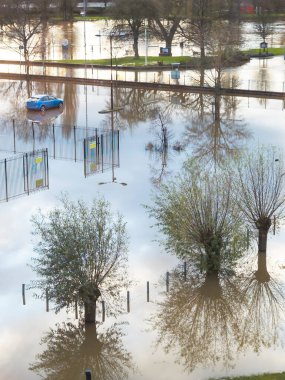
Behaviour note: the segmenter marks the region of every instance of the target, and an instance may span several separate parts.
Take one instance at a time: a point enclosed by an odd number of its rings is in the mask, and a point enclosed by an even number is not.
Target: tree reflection
[[[191,115],[191,124],[187,126],[183,138],[183,145],[193,145],[193,154],[195,158],[203,159],[204,163],[208,165],[212,164],[217,165],[222,165],[230,158],[234,158],[245,140],[251,137],[251,133],[246,128],[246,126],[242,119],[237,119],[236,111],[238,104],[237,99],[232,97],[223,97],[217,93],[213,96],[205,95],[196,95],[196,102],[193,101],[194,106]]]
[[[266,255],[260,255],[258,263],[258,270],[249,275],[238,275],[231,272],[207,273],[203,275],[192,269],[191,273],[187,277],[182,274],[181,268],[175,268],[170,274],[171,281],[170,290],[160,304],[158,311],[151,323],[158,333],[157,345],[162,345],[165,351],[177,353],[177,362],[184,366],[185,370],[191,372],[197,367],[213,366],[220,364],[225,368],[234,367],[236,357],[248,350],[258,353],[263,349],[267,349],[280,343],[279,328],[281,313],[284,309],[284,291],[280,283],[269,275],[266,266]]]
[[[250,348],[257,352],[264,348],[268,348],[278,344],[279,337],[278,331],[281,314],[284,310],[285,300],[284,289],[281,283],[270,274],[267,269],[267,262],[266,253],[262,252],[258,254],[258,269],[249,276],[244,278],[241,282],[241,289],[247,302],[247,311],[243,321],[241,334],[239,342],[241,351]]]
[[[124,335],[122,324],[115,324],[108,328],[103,332],[99,334],[97,325],[81,325],[77,326],[71,323],[62,323],[47,332],[40,342],[46,346],[42,353],[37,355],[35,363],[30,366],[30,370],[47,380],[83,379],[85,370],[89,368],[98,380],[126,380],[130,371],[134,369],[131,354],[127,352],[123,345],[122,339]]]
[[[209,272],[206,276],[194,272],[185,280],[176,268],[170,275],[171,281],[171,290],[159,307],[159,310],[153,324],[159,335],[158,344],[162,344],[166,352],[174,351],[178,352],[177,362],[183,365],[186,371],[192,371],[199,365],[214,365],[220,362],[226,367],[233,365],[233,359],[235,351],[234,341],[238,339],[241,314],[245,307],[245,301],[239,285],[238,278]]]

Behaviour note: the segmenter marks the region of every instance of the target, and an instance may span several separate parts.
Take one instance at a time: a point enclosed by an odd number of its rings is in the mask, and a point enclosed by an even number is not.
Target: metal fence
[[[43,149],[26,153],[9,158],[0,161],[0,201],[7,201],[12,198],[15,198],[22,195],[28,195],[33,192],[49,188],[48,158],[48,153],[47,149]]]
[[[84,173],[85,177],[114,168],[119,166],[119,131],[105,130],[99,130],[96,128],[84,128],[73,126],[63,126],[47,125],[43,126],[33,123],[24,127],[17,125],[13,122],[13,128],[7,129],[0,142],[0,150],[18,153],[43,149],[48,149],[49,158],[63,160],[71,160],[75,162],[84,162]]]
[[[85,177],[89,176],[96,173],[105,171],[112,168],[119,167],[119,131],[111,131],[108,133],[102,134],[99,136],[97,135],[90,137],[84,139],[84,173]]]

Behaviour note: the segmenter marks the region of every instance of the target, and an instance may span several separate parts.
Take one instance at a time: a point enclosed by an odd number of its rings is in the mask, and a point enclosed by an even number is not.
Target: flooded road
[[[136,89],[114,89],[113,103],[120,111],[103,113],[111,107],[110,88],[69,84],[11,82],[2,80],[0,84],[1,101],[0,122],[0,158],[4,160],[37,149],[48,148],[49,156],[48,166],[49,188],[39,187],[35,191],[0,204],[0,215],[2,222],[0,245],[1,264],[0,269],[0,342],[1,354],[0,361],[1,379],[85,379],[84,371],[90,367],[95,378],[140,380],[145,379],[205,380],[216,376],[285,371],[284,352],[285,326],[284,305],[285,259],[284,255],[285,239],[284,227],[275,235],[270,235],[266,262],[257,261],[257,248],[245,254],[231,275],[207,276],[192,269],[190,262],[185,264],[166,252],[158,242],[162,239],[144,207],[152,202],[152,194],[159,184],[178,172],[188,156],[203,159],[211,167],[215,159],[229,159],[232,152],[246,146],[253,148],[264,143],[278,147],[284,152],[285,130],[285,112],[282,100],[251,99]],[[116,319],[108,316],[108,310],[104,323],[102,305],[98,303],[97,326],[86,329],[78,323],[74,313],[46,311],[46,303],[33,297],[27,285],[36,277],[28,265],[34,256],[31,217],[40,208],[45,212],[58,204],[61,193],[68,193],[73,200],[82,199],[89,202],[98,194],[104,195],[114,209],[124,214],[130,239],[129,271],[134,283],[129,290],[130,298],[128,306],[126,293],[125,313]],[[93,161],[84,160],[84,140],[97,134],[107,136],[112,128],[119,131],[118,159],[115,166],[108,165],[96,171]],[[259,82],[277,83],[274,88],[282,86],[284,69],[283,59],[275,58],[267,62],[254,61],[234,71],[251,86]],[[63,112],[56,110],[42,114],[27,112],[25,106],[28,90],[34,93],[51,93],[65,100]],[[161,147],[161,131],[156,122],[158,113],[165,116],[169,135],[167,151]],[[16,166],[10,184],[16,190],[22,167]],[[104,163],[112,154],[107,143],[104,149]],[[25,306],[22,299],[22,284],[26,284]],[[93,164],[86,176],[86,162]],[[5,191],[5,182],[1,176],[1,191]],[[147,297],[147,282],[149,282],[149,303]],[[170,279],[167,292],[167,271]]]

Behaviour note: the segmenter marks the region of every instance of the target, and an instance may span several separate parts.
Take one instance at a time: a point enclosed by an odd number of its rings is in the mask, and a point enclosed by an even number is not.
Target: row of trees
[[[171,50],[174,38],[179,38],[182,49],[185,44],[189,44],[199,51],[200,56],[203,62],[207,52],[210,56],[220,54],[222,60],[232,55],[240,45],[239,16],[237,2],[226,2],[222,0],[181,0],[177,1],[171,0],[135,0],[131,2],[127,0],[114,0],[111,7],[108,7],[108,14],[114,21],[113,32],[125,30],[132,43],[135,57],[139,56],[138,44],[140,36],[144,35],[148,38],[152,37],[165,42],[165,47]],[[36,3],[30,0],[13,0],[7,5],[4,0],[0,0],[1,13],[0,18],[1,30],[7,35],[8,39],[17,43],[17,48],[21,47],[25,61],[29,62],[29,57],[34,53],[43,53],[44,45],[42,41],[47,33],[47,22],[50,16],[54,16],[54,11],[57,7],[61,8],[66,18],[73,13],[75,4],[70,1],[51,1],[41,0]],[[256,20],[256,31],[264,40],[272,31],[270,24],[270,9],[262,2]]]
[[[266,257],[267,237],[271,227],[274,231],[284,218],[285,197],[284,180],[284,168],[281,152],[270,148],[260,148],[256,152],[244,154],[234,165],[222,169],[206,170],[194,160],[187,160],[180,174],[161,186],[155,193],[153,205],[147,207],[151,215],[156,219],[158,228],[165,236],[164,243],[166,249],[180,258],[188,261],[208,275],[228,269],[232,270],[237,260],[246,254],[257,229],[258,233],[258,252],[260,257]],[[43,298],[48,291],[49,298],[54,301],[57,312],[64,307],[73,308],[80,304],[84,310],[85,322],[95,323],[96,302],[101,298],[108,304],[109,311],[121,311],[121,291],[129,286],[126,263],[128,240],[125,223],[120,215],[116,216],[111,212],[109,203],[101,198],[95,200],[91,206],[80,201],[76,203],[62,198],[62,208],[55,208],[46,215],[39,213],[33,217],[34,234],[39,238],[34,248],[37,255],[34,259],[33,268],[40,277],[32,286],[41,289]]]
[[[281,153],[272,148],[259,148],[255,153],[246,153],[233,164],[226,167],[214,167],[214,170],[205,169],[202,164],[198,164],[196,160],[190,160],[186,162],[182,171],[173,179],[162,185],[154,197],[154,205],[149,209],[151,214],[157,221],[157,226],[165,237],[165,246],[168,251],[173,252],[181,259],[187,259],[191,256],[191,260],[207,272],[217,272],[226,267],[232,267],[233,263],[246,252],[256,231],[258,232],[258,254],[266,254],[268,233],[270,229],[275,231],[278,225],[284,217],[285,198],[284,181],[284,169]]]

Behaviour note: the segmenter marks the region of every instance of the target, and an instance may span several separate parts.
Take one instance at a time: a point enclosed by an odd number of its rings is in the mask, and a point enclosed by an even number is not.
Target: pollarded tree
[[[273,221],[277,223],[284,217],[285,203],[284,174],[284,166],[281,152],[273,147],[261,147],[255,151],[244,154],[238,164],[237,173],[238,177],[236,183],[237,184],[236,197],[240,208],[247,222],[252,226],[258,230],[258,248],[259,253],[266,252],[267,244],[267,239],[268,233]]]
[[[154,205],[149,207],[150,213],[157,221],[158,228],[164,235],[166,239],[165,245],[166,249],[183,259],[190,259],[200,265],[209,273],[218,271],[223,267],[231,266],[234,262],[246,249],[247,243],[240,213],[233,195],[233,183],[231,177],[224,171],[217,171],[212,173],[204,169],[192,160],[188,160],[185,164],[180,174],[161,186],[159,190],[154,196]]]
[[[69,308],[74,306],[75,300],[80,305],[84,306],[85,322],[95,323],[96,302],[100,296],[115,310],[120,309],[120,291],[128,285],[127,272],[127,236],[125,223],[120,215],[114,216],[111,211],[109,203],[102,198],[94,199],[90,206],[81,201],[73,202],[63,196],[62,203],[63,208],[55,208],[45,216],[41,211],[31,219],[35,230],[33,234],[40,238],[34,249],[37,254],[33,259],[32,269],[41,277],[32,283],[32,287],[41,289],[43,298],[47,289],[50,300],[54,302],[56,312],[65,307]]]

